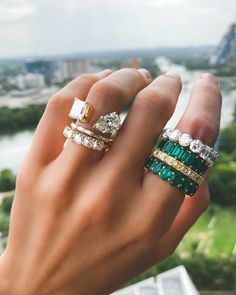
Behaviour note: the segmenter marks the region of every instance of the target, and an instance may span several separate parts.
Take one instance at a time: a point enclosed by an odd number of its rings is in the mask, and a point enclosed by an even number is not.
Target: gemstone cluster
[[[113,112],[100,117],[99,119],[93,127],[99,131],[105,134],[105,133],[112,134],[117,133],[121,126],[121,120],[119,116],[116,112]]]
[[[218,153],[212,148],[208,146],[203,144],[200,140],[196,139],[192,139],[190,135],[183,133],[183,134],[178,130],[170,129],[170,128],[163,131],[162,138],[164,139],[168,139],[172,141],[172,142],[176,142],[180,144],[183,147],[188,147],[190,151],[197,154],[203,159],[207,161],[208,165],[208,166],[212,166],[214,161],[215,161],[218,156]]]

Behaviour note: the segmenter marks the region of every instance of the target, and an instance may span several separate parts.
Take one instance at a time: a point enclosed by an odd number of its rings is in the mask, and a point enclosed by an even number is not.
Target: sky
[[[149,48],[162,47],[174,47],[212,45],[218,44],[236,14],[236,0],[230,0],[63,0],[0,0],[0,58],[5,57],[52,55],[92,51]]]

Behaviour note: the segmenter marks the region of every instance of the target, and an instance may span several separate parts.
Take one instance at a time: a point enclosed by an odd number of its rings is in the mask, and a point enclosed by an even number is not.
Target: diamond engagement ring
[[[121,126],[121,121],[120,117],[116,112],[112,112],[100,117],[93,127],[94,128],[99,131],[103,133],[112,134],[112,137],[114,137],[119,130]]]
[[[74,102],[69,115],[70,117],[71,118],[77,120],[82,123],[88,123],[90,118],[92,114],[94,109],[92,105],[89,103],[81,100],[75,97]]]

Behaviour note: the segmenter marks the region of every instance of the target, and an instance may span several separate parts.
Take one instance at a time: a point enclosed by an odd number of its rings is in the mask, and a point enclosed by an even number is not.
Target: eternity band
[[[100,140],[101,140],[108,144],[112,144],[113,140],[105,137],[101,135],[96,134],[92,131],[88,129],[76,124],[72,122],[71,125],[72,129],[77,130],[80,132],[81,132],[87,135],[97,139]]]

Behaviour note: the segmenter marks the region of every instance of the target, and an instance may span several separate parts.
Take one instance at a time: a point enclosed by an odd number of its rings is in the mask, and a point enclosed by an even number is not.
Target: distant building
[[[61,82],[72,79],[83,73],[85,73],[89,72],[89,61],[85,59],[65,59],[67,60],[62,60],[58,62],[58,66],[56,76],[57,76],[57,80]]]
[[[41,74],[44,76],[45,80],[46,83],[49,84],[51,83],[55,73],[56,67],[56,65],[54,61],[48,60],[30,60],[32,61],[27,61],[25,64],[25,66],[27,73],[37,74]]]
[[[210,57],[210,63],[213,65],[218,65],[222,64],[231,65],[236,65],[236,23],[235,23],[230,26],[230,27],[228,31],[215,51]]]
[[[16,78],[16,85],[20,90],[35,89],[41,88],[45,87],[45,79],[43,74],[34,74],[28,73],[30,74],[22,75],[18,75]]]
[[[186,270],[184,266],[180,266],[166,272],[162,273],[155,277],[152,277],[148,279],[115,292],[110,295],[200,295],[193,283]]]

